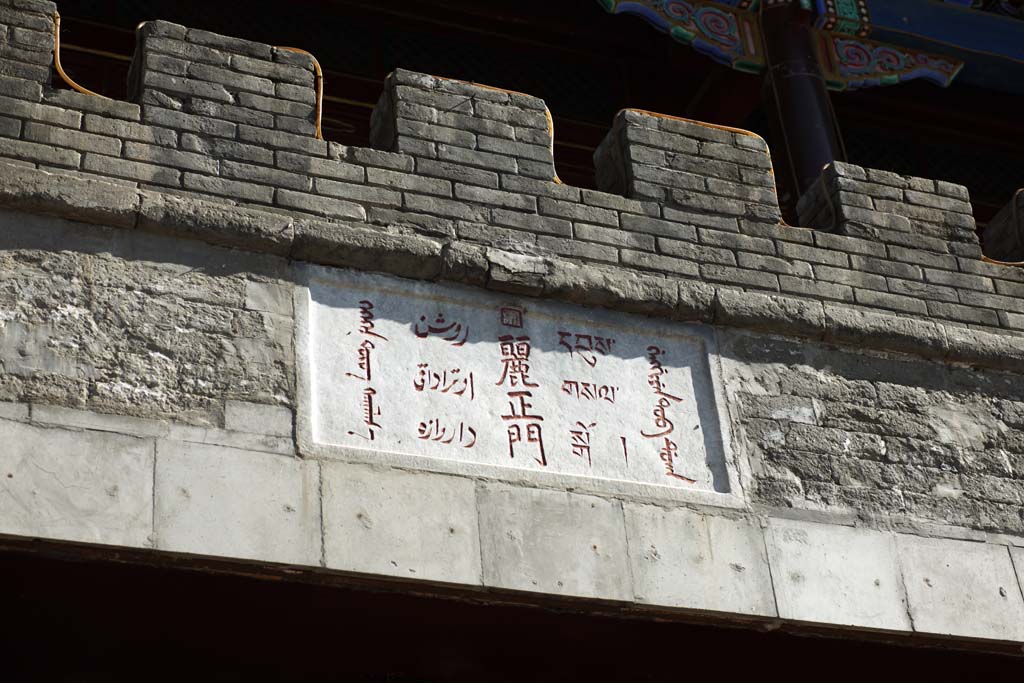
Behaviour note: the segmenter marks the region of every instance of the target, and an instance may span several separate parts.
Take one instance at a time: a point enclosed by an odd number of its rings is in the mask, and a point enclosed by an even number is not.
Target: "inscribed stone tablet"
[[[518,299],[465,288],[354,272],[311,269],[305,340],[311,440],[318,444],[660,486],[726,493],[729,489],[713,375],[712,338],[705,328],[656,321],[643,317],[527,299]]]

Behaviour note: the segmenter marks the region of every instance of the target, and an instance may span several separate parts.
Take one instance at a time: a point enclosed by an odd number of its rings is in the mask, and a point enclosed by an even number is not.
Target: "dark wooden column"
[[[810,24],[811,12],[800,9],[798,2],[766,1],[762,14],[762,25],[768,66],[766,82],[767,107],[777,132],[777,136],[784,144],[797,196],[801,195],[817,180],[823,167],[834,160],[845,161],[845,156],[819,63],[814,30]]]

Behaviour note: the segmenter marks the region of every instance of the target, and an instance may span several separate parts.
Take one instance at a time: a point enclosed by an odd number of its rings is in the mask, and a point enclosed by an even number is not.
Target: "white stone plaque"
[[[727,494],[731,489],[716,386],[717,356],[708,352],[714,338],[706,328],[531,299],[502,296],[480,290],[348,271],[311,268],[307,296],[300,297],[307,402],[307,431],[313,444],[565,475]]]

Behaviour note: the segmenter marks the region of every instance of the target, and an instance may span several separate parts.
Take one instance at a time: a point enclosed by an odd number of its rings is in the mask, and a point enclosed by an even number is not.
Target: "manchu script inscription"
[[[555,473],[713,491],[727,491],[720,427],[705,336],[686,326],[657,322],[646,318],[534,300],[507,298],[457,287],[344,271],[310,278],[308,359],[313,441],[324,444]]]

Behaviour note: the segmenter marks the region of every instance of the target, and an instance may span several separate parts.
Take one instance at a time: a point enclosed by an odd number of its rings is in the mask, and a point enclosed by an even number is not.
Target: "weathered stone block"
[[[632,599],[622,507],[617,501],[563,492],[492,485],[485,485],[478,490],[478,499],[484,584],[490,587],[610,600],[627,600]]]
[[[715,321],[723,325],[777,332],[781,332],[815,338],[821,337],[825,330],[825,317],[823,308],[820,302],[790,297],[751,292],[740,292],[723,289],[717,292]]]
[[[295,450],[292,438],[267,434],[257,431],[236,431],[211,427],[202,427],[178,424],[170,424],[166,436],[170,439],[191,444],[222,446],[233,449],[288,456],[294,455]]]
[[[260,282],[248,280],[245,284],[245,307],[251,310],[267,312],[288,317],[293,316],[293,287],[269,282]]]
[[[892,534],[869,530],[772,518],[769,525],[767,544],[780,617],[804,621],[848,625],[887,630],[910,631],[912,626],[907,610],[897,562],[896,546]]]
[[[98,413],[59,406],[35,404],[32,407],[32,421],[36,423],[96,431],[118,433],[127,435],[160,437],[168,435],[169,427],[166,421],[127,416]]]
[[[413,235],[399,235],[337,223],[323,223],[311,221],[303,221],[298,224],[292,254],[292,258],[368,270],[380,270],[383,264],[385,271],[401,275],[426,279],[434,279],[441,273],[441,244],[435,240]]]
[[[291,218],[277,214],[230,206],[197,199],[148,192],[144,194],[139,219],[139,229],[178,235],[191,235],[213,244],[253,247],[260,244],[260,249],[276,253],[285,253],[290,249],[294,231]]]
[[[599,306],[643,314],[672,316],[679,301],[677,284],[670,279],[631,273],[621,273],[614,269],[590,265],[579,265],[565,262],[546,277],[544,290],[547,295],[585,305]],[[711,293],[701,292],[707,296],[702,301],[701,312],[706,315],[710,306]],[[688,316],[679,319],[696,319]]]
[[[323,464],[323,495],[325,562],[329,568],[427,581],[479,585],[481,581],[480,549],[476,505],[475,483],[470,479],[336,463]]]
[[[292,433],[292,426],[293,418],[292,411],[286,407],[281,406],[230,400],[226,402],[224,422],[225,429],[235,431],[283,437],[290,437]]]
[[[320,528],[319,471],[317,464],[286,457],[213,446],[162,440],[157,445],[155,484],[156,497],[154,526],[157,546],[162,550],[294,564],[319,566],[321,557]]]
[[[856,308],[827,302],[823,304],[825,319],[825,340],[840,343],[909,352],[928,357],[942,358],[946,356],[949,346],[944,330],[934,322]]]
[[[70,219],[129,228],[134,227],[140,205],[140,196],[137,190],[117,184],[87,178],[71,177],[15,167],[5,164],[1,167],[4,181],[0,185],[0,205],[15,210],[55,215]]]
[[[652,605],[765,616],[776,616],[774,595],[762,530],[756,521],[704,515],[684,509],[667,510],[661,507],[625,504],[626,526],[635,597],[638,602]]]
[[[999,545],[944,539],[932,539],[898,534],[897,542],[911,616],[916,632],[1000,640],[1024,640],[1024,601],[1007,547]]]
[[[151,543],[153,492],[153,440],[99,432],[56,429],[0,420],[0,437],[5,445],[0,451],[0,533],[53,539],[134,547],[148,547]]]

